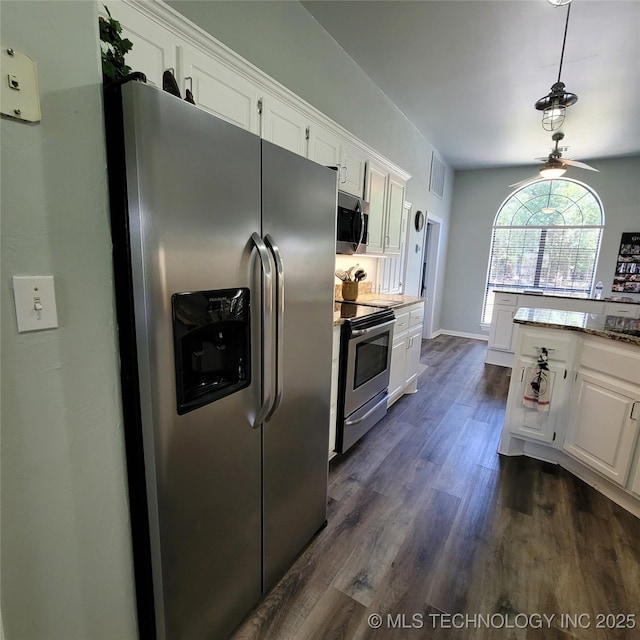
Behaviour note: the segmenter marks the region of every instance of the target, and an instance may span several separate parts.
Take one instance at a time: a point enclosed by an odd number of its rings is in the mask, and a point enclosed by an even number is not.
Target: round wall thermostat
[[[414,219],[415,226],[415,228],[418,232],[422,230],[424,225],[424,215],[422,211],[418,210],[415,215],[415,221]]]

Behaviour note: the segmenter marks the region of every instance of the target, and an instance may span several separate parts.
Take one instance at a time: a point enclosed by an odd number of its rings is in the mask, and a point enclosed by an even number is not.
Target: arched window
[[[482,322],[490,323],[493,309],[494,291],[523,291],[588,297],[591,293],[604,224],[604,214],[601,201],[595,192],[579,181],[564,179],[539,180],[518,189],[504,201],[496,216],[493,229],[487,281],[484,299]]]

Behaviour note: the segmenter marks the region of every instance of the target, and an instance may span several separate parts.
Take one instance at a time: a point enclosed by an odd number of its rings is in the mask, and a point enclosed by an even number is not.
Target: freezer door
[[[251,235],[260,229],[260,139],[162,91],[136,82],[123,87],[128,200],[143,437],[149,503],[153,574],[158,637],[162,640],[226,637],[261,595],[261,431],[252,426],[260,403],[261,370],[260,315],[261,302],[259,262]],[[219,394],[214,401],[178,410],[174,340],[172,324],[172,295],[203,291],[205,312],[221,321],[223,289],[235,289],[248,297],[251,368],[250,385],[238,384],[233,393]],[[194,354],[180,353],[182,375],[194,375],[207,364],[209,384],[227,362],[214,350],[227,347],[233,330],[226,326],[216,334],[182,342]],[[185,296],[177,315],[194,315]]]
[[[281,256],[284,278],[284,309],[280,311],[280,344],[276,352],[276,400],[281,397],[279,405],[263,426],[264,452],[263,470],[264,500],[264,590],[268,590],[288,568],[297,554],[324,523],[326,518],[328,447],[330,396],[337,185],[336,173],[263,140],[262,144],[263,214],[263,234],[268,245],[270,239]]]

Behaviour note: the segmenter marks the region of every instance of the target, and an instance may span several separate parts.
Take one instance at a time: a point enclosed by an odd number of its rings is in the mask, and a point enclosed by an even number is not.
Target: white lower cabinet
[[[340,344],[341,326],[334,326],[333,331],[332,364],[331,394],[330,405],[329,443],[329,459],[335,455],[336,432],[337,426],[337,404],[339,373],[339,362]]]
[[[635,473],[630,485],[631,492],[640,498],[640,446],[638,450],[638,454],[636,457],[636,464]]]
[[[533,358],[522,357],[517,359],[512,372],[507,411],[505,422],[509,425],[512,434],[547,443],[555,442],[560,417],[565,404],[569,385],[566,363],[550,362],[547,374],[547,381],[551,388],[551,400],[547,411],[537,408],[532,408],[524,406],[524,396],[531,381],[530,373],[537,368],[537,360]]]
[[[528,455],[557,463],[567,468],[625,508],[640,516],[640,346],[566,330],[537,328],[520,325],[515,364],[513,368],[502,435],[497,452],[508,455]],[[522,399],[528,383],[527,370],[536,364],[535,353],[541,345],[548,347],[550,371],[554,373],[553,389],[548,412],[525,407]]]
[[[422,334],[422,323],[424,311],[424,303],[417,304],[399,309],[396,313],[396,322],[394,330],[391,359],[388,406],[392,404],[404,394],[413,393],[417,390],[417,380],[420,368],[420,357]]]
[[[573,410],[564,441],[564,448],[566,452],[586,465],[621,486],[626,486],[633,459],[634,450],[639,428],[638,419],[640,411],[640,389],[610,377],[597,375],[588,371],[582,370],[578,372],[571,400]]]
[[[492,322],[488,342],[488,348],[504,351],[513,351],[513,342],[514,328],[513,319],[516,309],[515,305],[497,305],[493,307],[492,318]]]

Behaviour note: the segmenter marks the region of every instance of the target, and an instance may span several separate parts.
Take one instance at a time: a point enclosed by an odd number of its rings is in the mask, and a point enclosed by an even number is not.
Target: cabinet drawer
[[[518,302],[518,294],[513,293],[496,292],[494,296],[494,305],[516,306]]]
[[[394,328],[394,335],[397,335],[402,332],[409,328],[409,312],[405,312],[396,315],[396,322]]]
[[[606,314],[616,316],[634,318],[638,318],[640,314],[640,305],[626,304],[606,303]]]
[[[538,357],[541,348],[544,347],[549,351],[549,360],[566,361],[570,359],[575,339],[570,336],[547,335],[547,332],[538,334],[529,332],[523,332],[521,336],[520,351],[521,355],[526,355],[534,358]]]
[[[420,306],[420,307],[410,311],[409,327],[413,327],[422,324],[423,319],[424,315],[424,305]]]
[[[610,375],[636,385],[640,385],[640,348],[629,345],[619,347],[610,341],[600,343],[594,339],[588,339],[584,341],[580,357],[580,366]]]

